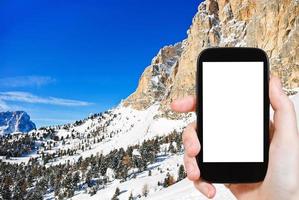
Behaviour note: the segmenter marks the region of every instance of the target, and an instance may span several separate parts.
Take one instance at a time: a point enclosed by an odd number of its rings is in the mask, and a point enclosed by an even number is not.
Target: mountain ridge
[[[0,135],[8,135],[15,132],[28,132],[34,129],[36,129],[36,125],[30,120],[30,116],[24,111],[8,111],[4,112],[0,112]]]
[[[198,10],[192,21],[192,24],[187,32],[187,38],[180,43],[180,54],[170,54],[170,58],[176,59],[176,64],[171,66],[172,69],[170,74],[161,74],[160,78],[165,83],[162,91],[160,89],[159,98],[156,97],[157,93],[144,92],[145,87],[147,92],[154,90],[154,85],[151,80],[158,68],[162,66],[152,62],[143,73],[140,79],[139,84],[135,92],[124,101],[125,106],[131,106],[139,110],[148,108],[152,103],[150,99],[154,99],[160,103],[162,112],[165,116],[174,118],[178,117],[175,113],[171,112],[169,107],[170,103],[175,99],[190,95],[195,95],[195,83],[196,61],[199,54],[203,49],[211,47],[256,47],[264,49],[268,54],[270,62],[271,74],[275,75],[281,78],[284,88],[292,93],[293,89],[299,87],[299,10],[298,1],[291,0],[283,1],[270,1],[261,0],[257,1],[225,0],[206,0],[199,5]],[[171,45],[161,48],[165,51],[173,51],[174,46]],[[157,57],[161,56],[160,50]],[[138,99],[143,99],[141,103]]]

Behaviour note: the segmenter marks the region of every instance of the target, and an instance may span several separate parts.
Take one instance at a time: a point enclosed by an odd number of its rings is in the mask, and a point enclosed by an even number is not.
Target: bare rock
[[[286,90],[290,91],[294,88],[299,87],[299,4],[296,0],[275,0],[271,1],[263,0],[206,0],[199,5],[198,10],[192,21],[192,24],[187,32],[187,39],[173,46],[169,46],[162,48],[158,54],[153,60],[150,66],[146,68],[139,82],[139,85],[136,91],[124,101],[124,105],[133,107],[137,109],[144,109],[155,103],[161,103],[160,110],[162,114],[170,118],[178,116],[170,111],[169,106],[173,100],[189,95],[195,95],[195,86],[196,64],[197,58],[199,54],[203,49],[216,46],[225,47],[258,47],[263,49],[267,52],[270,62],[271,73],[280,77]]]

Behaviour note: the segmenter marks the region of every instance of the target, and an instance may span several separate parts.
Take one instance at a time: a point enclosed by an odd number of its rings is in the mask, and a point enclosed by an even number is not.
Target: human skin
[[[270,122],[270,131],[269,135],[270,139],[269,160],[267,172],[265,179],[261,182],[257,183],[241,184],[230,184],[226,186],[238,200],[261,200],[265,199],[278,200],[284,199],[291,200],[299,200],[299,135],[296,120],[296,115],[293,103],[283,91],[281,81],[276,77],[271,77],[269,84],[269,96],[271,105],[274,111],[273,122]],[[201,147],[196,132],[196,123],[194,122],[186,127],[183,134],[183,142],[185,151],[184,156],[184,164],[187,172],[187,176],[189,180],[193,181],[195,187],[198,190],[208,198],[213,198],[216,194],[216,189],[213,184],[205,181],[200,178],[200,168],[196,161],[196,156],[200,151]],[[182,99],[174,101],[171,105],[172,110],[178,112],[182,113],[195,111],[196,105],[196,97],[189,96]]]

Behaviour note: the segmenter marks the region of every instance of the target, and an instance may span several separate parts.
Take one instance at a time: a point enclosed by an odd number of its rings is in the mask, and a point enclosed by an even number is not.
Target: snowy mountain
[[[78,121],[74,123],[57,126],[45,127],[31,131],[27,134],[14,134],[8,137],[0,137],[0,181],[0,194],[3,199],[70,199],[206,199],[194,189],[193,184],[185,178],[183,163],[183,150],[181,135],[185,126],[196,118],[194,113],[180,114],[172,112],[169,107],[171,101],[184,96],[195,94],[195,73],[197,56],[202,49],[213,46],[242,46],[259,47],[265,49],[270,58],[271,68],[271,73],[278,75],[283,81],[285,89],[291,96],[298,113],[299,111],[299,95],[293,95],[298,92],[299,82],[298,38],[299,8],[297,1],[276,1],[206,0],[199,5],[198,10],[187,33],[187,38],[183,41],[162,48],[153,59],[140,78],[136,91],[114,108]],[[234,199],[231,193],[221,185],[217,185],[218,191],[216,199]]]
[[[6,135],[10,134],[14,132],[28,132],[36,128],[35,124],[30,120],[30,117],[26,112],[22,111],[16,111],[12,112],[6,111],[8,112],[0,112],[0,135]]]
[[[299,75],[299,5],[298,1],[293,0],[287,1],[271,1],[261,0],[257,1],[245,0],[207,0],[199,4],[198,10],[187,33],[188,35],[186,39],[174,45],[164,47],[152,61],[152,62],[145,70],[140,79],[137,89],[124,103],[132,106],[137,109],[143,109],[148,107],[154,102],[160,102],[164,117],[179,117],[169,110],[169,103],[173,100],[188,95],[195,95],[195,77],[197,57],[202,50],[209,47],[256,47],[264,49],[268,53],[271,69],[271,73],[280,77],[283,83],[284,87],[292,93],[293,89],[299,87],[299,83],[298,79]],[[168,73],[164,72],[166,68]]]

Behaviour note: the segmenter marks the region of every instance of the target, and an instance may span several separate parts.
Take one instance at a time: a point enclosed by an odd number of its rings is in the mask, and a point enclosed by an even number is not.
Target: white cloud
[[[8,101],[19,102],[43,104],[55,105],[64,106],[87,106],[93,104],[88,102],[76,100],[59,98],[53,97],[43,97],[37,96],[27,92],[12,91],[10,92],[0,92],[0,108],[1,106],[1,102],[3,102],[2,106],[5,108],[5,106],[9,107],[7,104]]]
[[[0,78],[0,86],[9,87],[23,87],[34,86],[39,87],[43,85],[49,84],[55,82],[55,79],[48,76],[18,76],[14,77]]]
[[[7,104],[7,103],[1,100],[0,101],[0,111],[6,111],[11,109]]]

